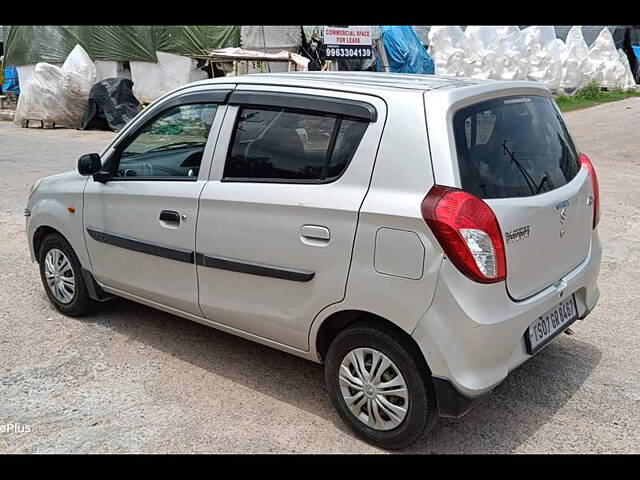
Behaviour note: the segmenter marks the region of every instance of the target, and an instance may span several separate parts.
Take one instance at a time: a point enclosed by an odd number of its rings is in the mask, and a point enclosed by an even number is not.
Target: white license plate
[[[564,330],[579,317],[578,316],[574,294],[545,313],[533,322],[525,333],[525,341],[528,353],[532,354],[537,352],[559,333]]]

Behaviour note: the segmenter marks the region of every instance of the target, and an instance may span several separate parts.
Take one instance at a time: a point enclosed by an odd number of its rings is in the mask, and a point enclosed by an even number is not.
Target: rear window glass
[[[472,105],[457,112],[454,117],[454,130],[462,188],[481,198],[502,198],[532,196],[553,190],[566,184],[573,179],[579,170],[577,153],[560,114],[548,98],[537,96],[521,96],[496,99]]]

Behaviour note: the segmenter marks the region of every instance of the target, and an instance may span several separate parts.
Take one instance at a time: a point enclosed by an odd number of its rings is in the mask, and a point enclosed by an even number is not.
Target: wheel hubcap
[[[396,365],[384,354],[372,348],[357,348],[348,353],[341,362],[339,374],[339,383],[342,396],[347,406],[356,418],[375,430],[390,430],[400,425],[407,415],[409,398],[406,382]]]
[[[44,260],[44,267],[46,282],[48,287],[56,299],[60,302],[66,304],[70,303],[73,299],[75,294],[75,277],[69,260],[61,250],[53,248],[47,253]]]

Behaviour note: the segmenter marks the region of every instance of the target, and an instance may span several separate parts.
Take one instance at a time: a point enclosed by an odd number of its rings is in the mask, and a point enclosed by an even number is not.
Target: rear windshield
[[[579,170],[577,153],[560,114],[549,98],[538,96],[517,96],[500,98],[472,105],[457,112],[454,117],[454,129],[461,181],[463,189],[481,198],[502,198],[532,196],[559,188],[573,179]]]

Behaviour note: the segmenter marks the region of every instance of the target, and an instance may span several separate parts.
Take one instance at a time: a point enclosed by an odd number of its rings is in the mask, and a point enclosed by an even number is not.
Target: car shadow
[[[335,412],[325,391],[323,366],[221,331],[124,299],[115,299],[100,305],[98,310],[82,320],[102,325],[139,342],[229,380],[328,420],[348,436],[352,434]],[[602,354],[595,346],[566,335],[562,336],[514,372],[471,412],[461,419],[439,419],[430,433],[401,453],[487,453],[510,452],[525,442],[570,400],[601,360]]]
[[[562,335],[526,363],[510,373],[503,383],[497,387],[471,411],[460,419],[439,419],[431,433],[405,451],[419,453],[505,453],[512,452],[525,443],[541,428],[573,397],[602,359],[601,351],[591,344],[567,335]]]

